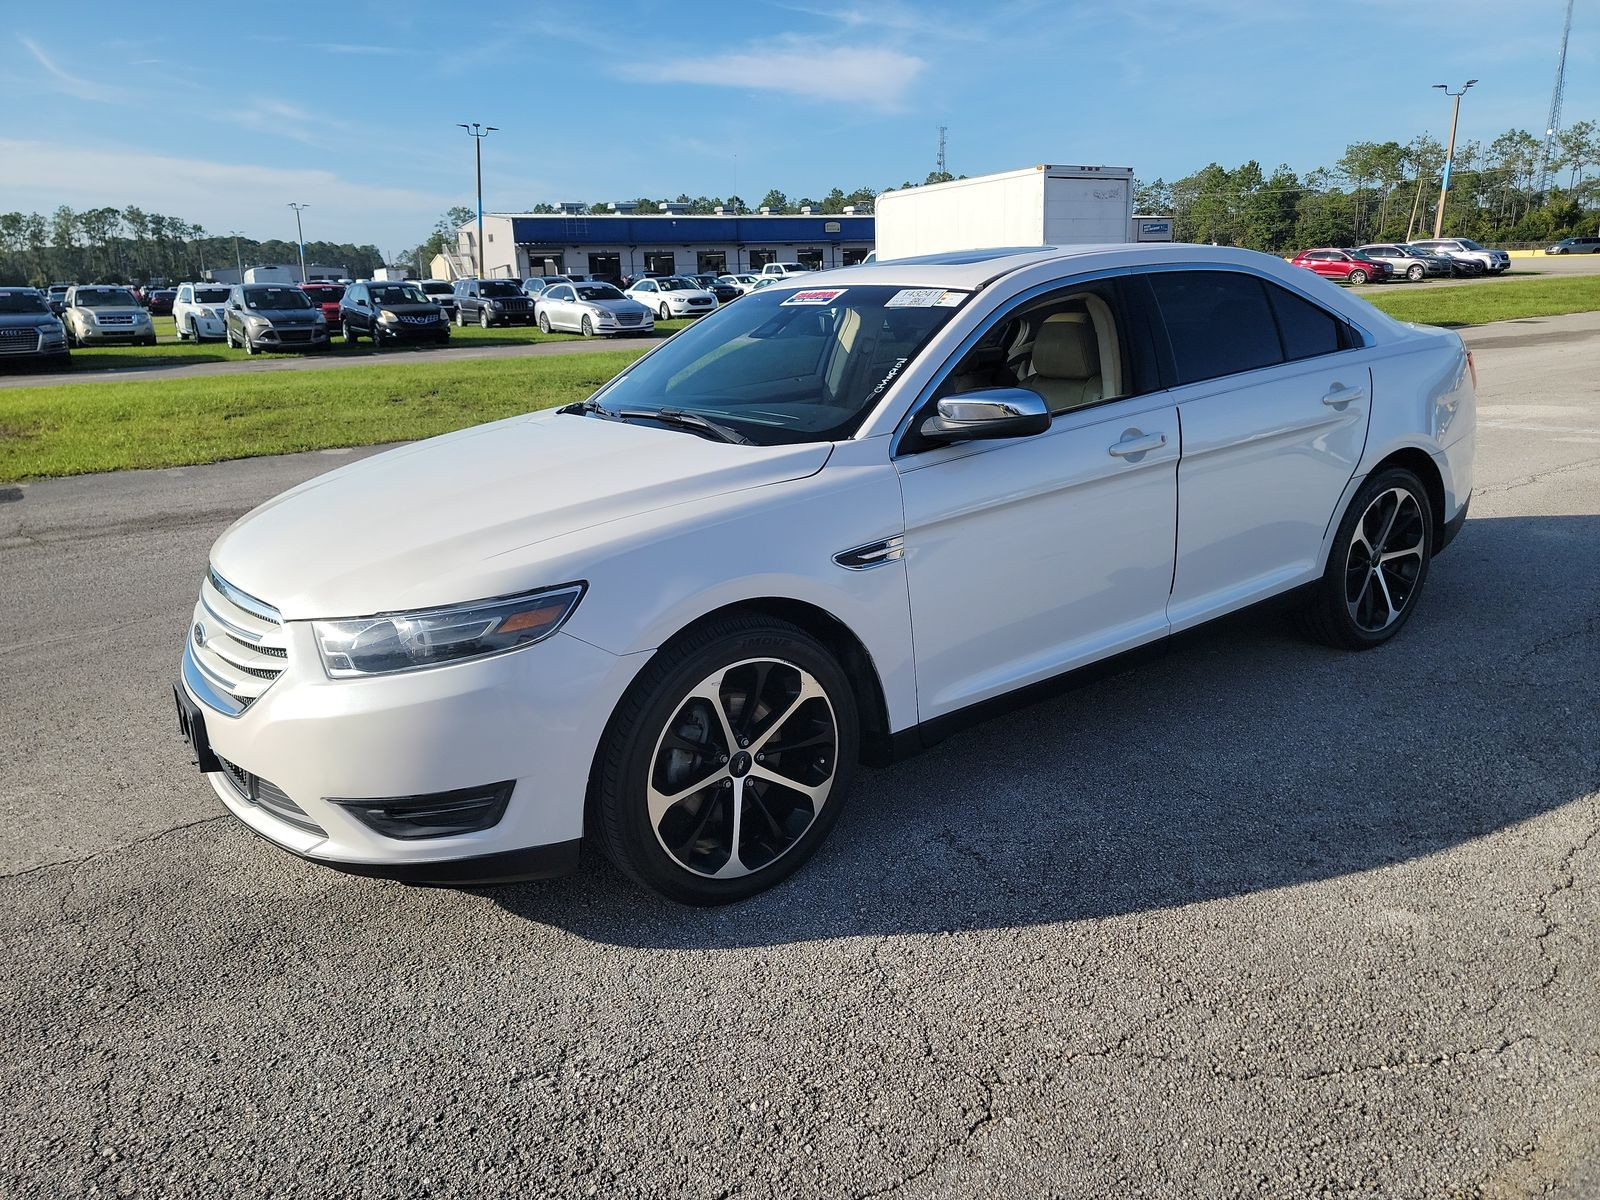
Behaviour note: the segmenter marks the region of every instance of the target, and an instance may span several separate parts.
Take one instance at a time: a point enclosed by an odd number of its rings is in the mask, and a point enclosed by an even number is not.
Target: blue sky
[[[1212,160],[1310,168],[1334,160],[1348,141],[1446,133],[1449,103],[1429,84],[1481,79],[1463,104],[1462,137],[1488,139],[1513,126],[1543,131],[1563,10],[1562,0],[1322,0],[1147,0],[1129,6],[1071,0],[995,0],[985,3],[807,0],[763,3],[445,4],[394,0],[266,7],[242,3],[140,8],[90,3],[16,6],[0,39],[0,103],[12,117],[0,138],[0,210],[137,204],[223,231],[293,238],[292,200],[307,203],[306,235],[401,250],[421,240],[446,206],[472,203],[472,143],[454,123],[473,120],[501,127],[484,145],[485,207],[519,211],[537,202],[739,192],[750,203],[774,186],[794,196],[920,179],[934,166],[938,125],[949,126],[949,169],[969,175],[1047,161],[1131,165],[1142,178],[1180,176]],[[1582,0],[1569,49],[1566,118],[1600,117],[1600,11]],[[316,15],[304,35],[259,30]]]

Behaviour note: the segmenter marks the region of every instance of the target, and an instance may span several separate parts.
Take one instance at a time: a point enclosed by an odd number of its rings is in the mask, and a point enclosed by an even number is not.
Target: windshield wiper
[[[644,419],[655,420],[708,434],[717,440],[732,444],[750,444],[749,439],[730,427],[711,420],[699,414],[676,408],[664,407],[656,410],[642,409],[628,409],[608,410],[619,419]]]

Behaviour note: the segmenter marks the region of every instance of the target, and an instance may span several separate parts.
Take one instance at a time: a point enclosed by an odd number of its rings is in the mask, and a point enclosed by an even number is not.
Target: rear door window
[[[1261,281],[1253,275],[1221,271],[1157,271],[1146,276],[1163,318],[1179,383],[1186,384],[1258,369],[1282,363],[1284,356],[1273,311]]]

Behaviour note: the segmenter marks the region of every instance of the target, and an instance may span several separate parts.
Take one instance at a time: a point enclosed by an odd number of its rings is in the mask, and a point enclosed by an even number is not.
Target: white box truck
[[[386,266],[375,269],[372,276],[373,281],[385,281],[398,282],[403,281],[411,277],[410,273],[403,267],[390,267]]]
[[[875,203],[876,259],[885,260],[957,250],[1014,246],[1121,243],[1133,240],[1133,171],[1125,167],[1041,165],[1020,170],[883,192]]]
[[[243,282],[250,284],[293,284],[297,282],[297,270],[284,266],[258,266],[245,269]]]

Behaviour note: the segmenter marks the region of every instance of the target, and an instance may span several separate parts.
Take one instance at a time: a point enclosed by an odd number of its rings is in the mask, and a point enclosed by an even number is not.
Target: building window
[[[869,250],[859,248],[844,248],[841,252],[841,261],[843,266],[851,266],[859,264],[865,260]]]
[[[674,252],[649,251],[645,252],[645,272],[650,273],[672,274],[676,272]]]
[[[588,273],[595,277],[615,282],[620,281],[622,275],[620,254],[615,253],[589,253],[588,258]]]
[[[797,260],[799,264],[810,269],[819,270],[824,267],[824,250],[815,248],[797,250]]]
[[[751,272],[759,272],[766,264],[776,261],[776,253],[769,249],[754,249],[749,252]]]
[[[727,270],[727,257],[725,252],[713,251],[699,251],[697,255],[697,273],[705,273],[724,274]]]

